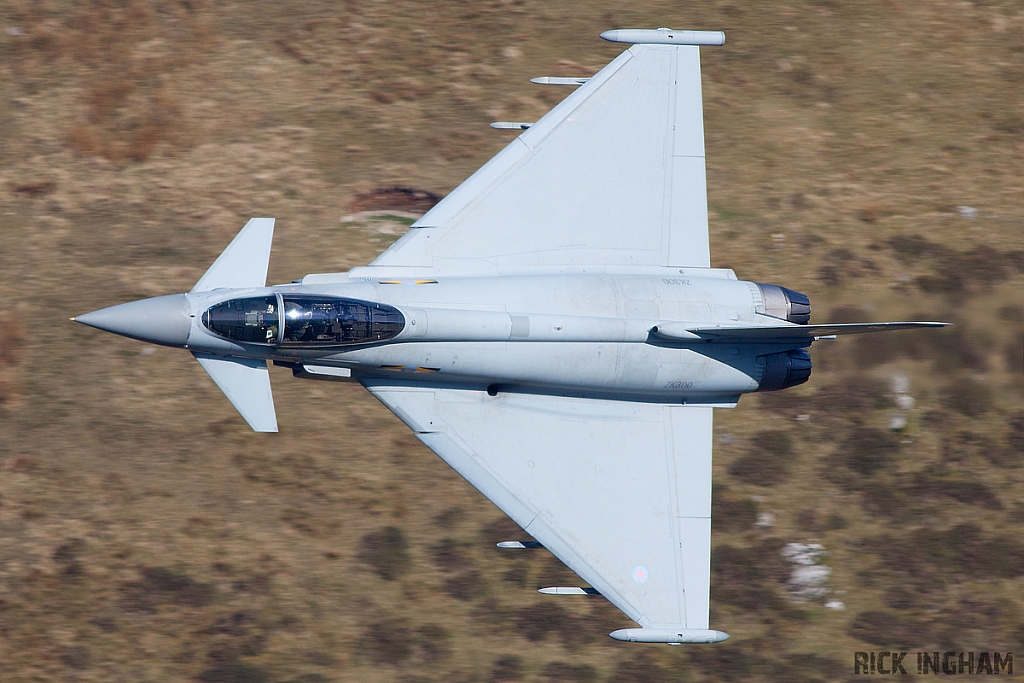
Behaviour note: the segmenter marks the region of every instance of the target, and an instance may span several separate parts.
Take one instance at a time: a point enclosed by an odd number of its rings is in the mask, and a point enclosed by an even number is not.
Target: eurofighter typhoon
[[[640,626],[610,633],[616,640],[673,644],[723,641],[728,634],[709,628],[712,448],[712,409],[733,407],[744,393],[781,390],[807,381],[812,369],[807,348],[816,340],[841,334],[942,326],[918,322],[811,325],[809,297],[779,285],[739,281],[732,270],[710,267],[699,46],[723,45],[723,32],[656,30],[610,30],[601,37],[631,46],[591,78],[537,78],[538,83],[576,86],[569,96],[534,123],[502,122],[492,125],[524,132],[410,227],[407,233],[369,265],[342,273],[312,274],[286,285],[265,286],[275,219],[252,218],[190,292],[125,303],[76,317],[75,321],[120,335],[190,351],[254,431],[278,431],[267,363],[289,366],[296,377],[359,382],[412,429],[418,438],[537,541],[503,541],[502,548],[545,547],[590,585],[541,589],[548,593],[601,594]]]

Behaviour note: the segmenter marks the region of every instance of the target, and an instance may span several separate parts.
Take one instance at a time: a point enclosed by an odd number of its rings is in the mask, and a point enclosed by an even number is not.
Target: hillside
[[[405,682],[539,681],[552,683],[849,679],[856,650],[1024,650],[1024,6],[1012,0],[839,0],[666,2],[487,0],[475,3],[188,0],[6,0],[0,8],[0,681]],[[628,646],[605,635],[632,623],[600,598],[538,596],[536,587],[579,582],[546,551],[502,555],[493,543],[521,537],[514,525],[448,468],[361,387],[294,380],[286,369],[271,370],[281,433],[254,435],[188,354],[115,337],[67,322],[74,315],[133,299],[188,290],[250,216],[278,217],[270,282],[364,265],[515,135],[487,128],[493,120],[535,121],[569,90],[531,85],[529,77],[590,75],[623,49],[597,37],[604,29],[635,26],[725,30],[727,45],[702,50],[712,261],[743,279],[782,284],[810,295],[815,323],[912,318],[953,321],[951,330],[819,342],[810,383],[784,393],[745,397],[734,411],[717,410],[711,626],[731,633],[728,643],[704,647]],[[794,584],[793,543],[820,543],[827,555],[802,552],[824,583]]]

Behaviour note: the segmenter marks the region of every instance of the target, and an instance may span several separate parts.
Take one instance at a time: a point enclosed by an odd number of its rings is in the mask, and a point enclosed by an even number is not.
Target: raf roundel
[[[647,569],[643,566],[638,566],[634,568],[632,575],[635,583],[641,584],[645,582],[649,577],[649,573]]]

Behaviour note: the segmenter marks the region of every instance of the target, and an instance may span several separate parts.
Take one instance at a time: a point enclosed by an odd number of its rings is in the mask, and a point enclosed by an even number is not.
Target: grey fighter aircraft
[[[278,431],[267,362],[290,367],[297,378],[358,381],[414,431],[416,436],[537,541],[499,543],[515,549],[543,545],[588,583],[589,588],[549,588],[546,593],[600,593],[640,626],[609,634],[622,641],[670,643],[719,642],[729,636],[709,628],[712,447],[712,408],[734,407],[743,393],[784,389],[808,381],[812,364],[806,349],[816,340],[841,334],[940,326],[929,322],[811,325],[809,298],[784,287],[738,280],[731,269],[710,268],[699,45],[723,45],[724,33],[661,29],[608,31],[603,38],[632,45],[590,79],[538,78],[537,82],[577,88],[537,122],[496,124],[524,132],[426,214],[371,264],[341,273],[313,274],[285,285],[265,286],[275,219],[252,218],[190,292],[126,303],[79,316],[77,322],[128,337],[189,350],[255,431]]]

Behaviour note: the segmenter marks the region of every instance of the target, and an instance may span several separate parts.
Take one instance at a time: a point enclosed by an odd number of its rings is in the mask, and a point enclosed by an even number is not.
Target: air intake
[[[787,288],[775,285],[756,283],[760,291],[763,304],[763,310],[759,312],[797,324],[807,324],[810,318],[811,308],[809,299],[806,295]]]

